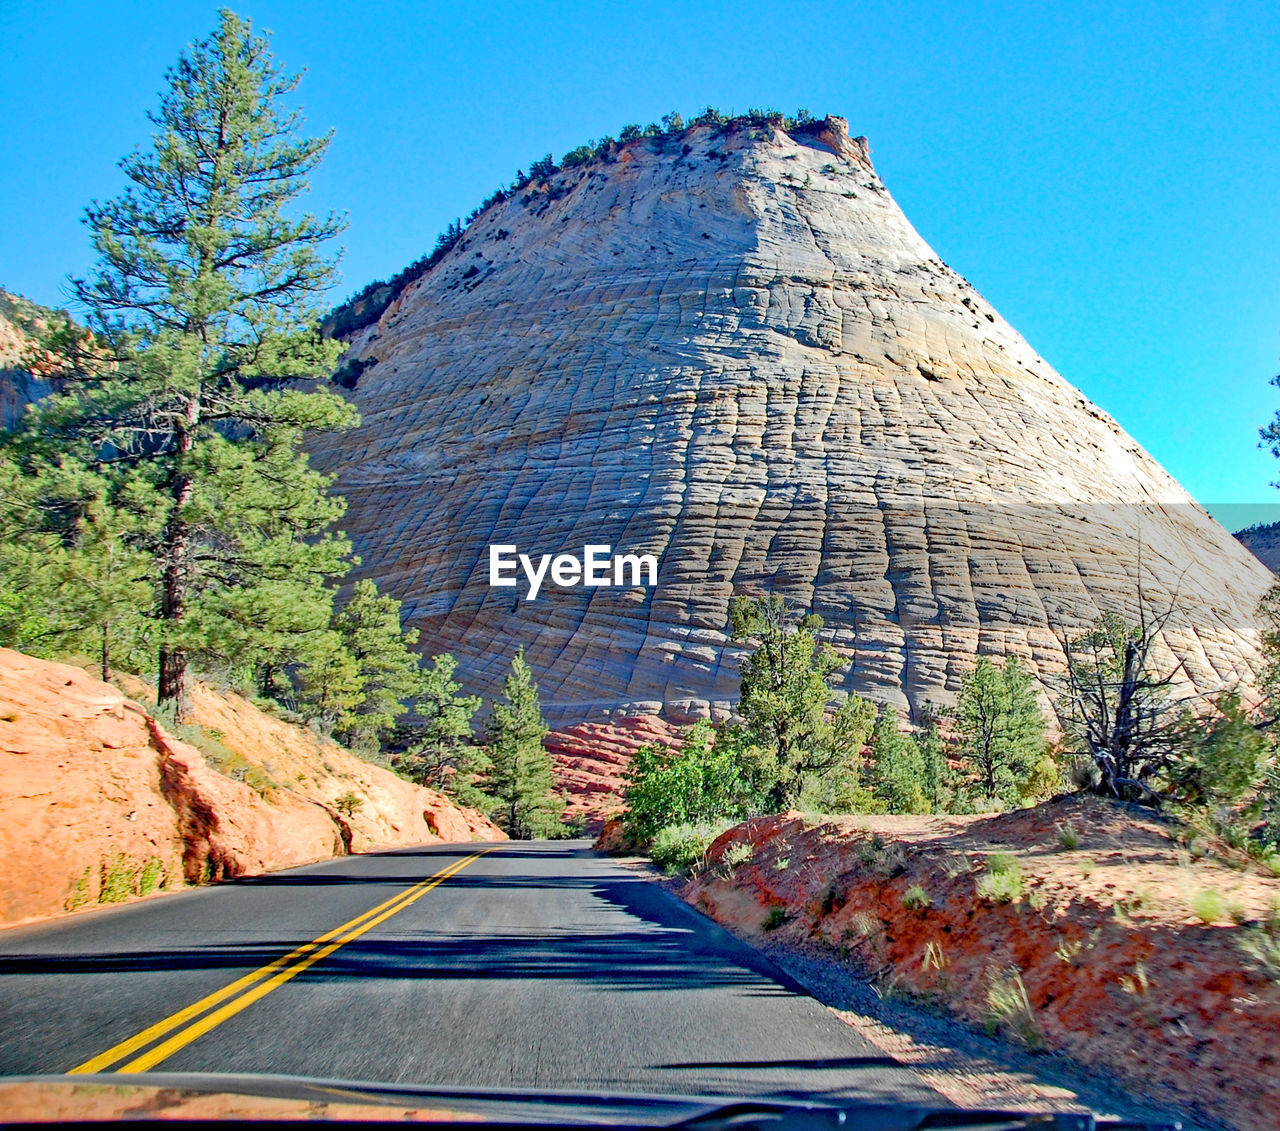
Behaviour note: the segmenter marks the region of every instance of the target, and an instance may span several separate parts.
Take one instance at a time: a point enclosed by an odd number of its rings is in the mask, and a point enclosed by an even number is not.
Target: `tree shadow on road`
[[[804,992],[771,962],[646,879],[631,874],[491,875],[466,871],[449,878],[438,890],[455,896],[449,907],[493,907],[495,919],[483,929],[453,928],[438,915],[393,917],[296,976],[299,983],[365,978],[458,981],[542,980],[604,991],[684,990],[734,986],[751,995],[787,995]],[[238,972],[272,962],[312,939],[278,935],[258,941],[212,942],[183,946],[57,954],[20,954],[0,957],[0,985],[5,977],[224,970]],[[332,884],[411,885],[404,877],[321,875],[270,876],[240,882],[278,883],[306,887]],[[547,925],[547,907],[557,891],[565,895],[563,926]],[[497,892],[526,892],[529,899],[495,900]],[[429,909],[427,902],[417,902],[415,910]]]

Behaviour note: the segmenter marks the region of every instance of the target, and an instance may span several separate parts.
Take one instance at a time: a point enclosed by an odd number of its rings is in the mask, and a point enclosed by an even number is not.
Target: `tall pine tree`
[[[955,719],[963,762],[976,776],[968,791],[981,803],[999,802],[1004,805],[1017,805],[1032,769],[1044,754],[1045,724],[1036,696],[1034,682],[1014,656],[1008,656],[1000,668],[985,656],[979,658],[974,669],[963,677],[955,711]]]
[[[150,607],[152,559],[133,548],[139,532],[133,517],[110,504],[110,478],[94,473],[73,458],[19,464],[6,453],[0,459],[0,644],[46,657],[88,652],[98,659],[103,680],[110,679],[116,658],[131,667],[139,658],[148,638],[145,611]]]
[[[892,707],[883,706],[877,718],[872,737],[873,762],[868,775],[873,792],[887,807],[892,814],[929,813],[931,806],[926,790],[926,764],[921,748],[914,737],[900,731],[898,713]]]
[[[405,701],[417,695],[422,686],[420,659],[411,649],[418,639],[418,629],[401,630],[400,602],[388,596],[380,596],[373,581],[365,579],[357,583],[350,599],[334,619],[334,626],[346,652],[354,662],[353,674],[359,702],[339,717],[339,736],[346,745],[365,750],[376,748],[382,735],[393,727],[397,718],[406,711]]]
[[[406,730],[407,748],[400,758],[398,767],[418,783],[446,792],[461,804],[481,809],[490,809],[494,801],[476,785],[492,768],[489,758],[476,742],[472,723],[481,706],[481,697],[460,694],[462,687],[454,678],[458,662],[450,653],[441,653],[422,669],[422,686],[414,703],[415,723]]]
[[[761,598],[734,596],[729,605],[731,640],[741,643],[755,642],[754,650],[742,660],[739,709],[747,732],[762,754],[755,774],[768,811],[779,812],[796,804],[806,789],[848,803],[858,796],[858,767],[861,747],[872,727],[875,708],[853,693],[829,711],[835,693],[831,685],[848,664],[833,648],[818,638],[824,622],[817,614],[807,614],[793,625],[784,597],[774,594]]]
[[[496,818],[512,838],[525,839],[551,836],[562,827],[560,815],[564,805],[555,793],[551,761],[542,741],[548,729],[543,719],[535,683],[521,647],[514,656],[511,671],[504,680],[504,700],[494,704],[489,725],[489,741],[492,766],[485,790],[498,801]]]
[[[88,206],[85,219],[99,260],[90,278],[71,281],[93,337],[66,328],[61,345],[68,358],[66,392],[38,405],[24,430],[22,458],[52,460],[68,452],[113,485],[112,504],[132,516],[131,547],[152,556],[160,702],[182,718],[189,714],[188,665],[194,655],[247,664],[281,662],[272,634],[280,631],[280,609],[304,608],[285,628],[303,636],[323,632],[324,580],[343,573],[346,541],[326,532],[341,515],[343,503],[325,492],[329,481],[309,468],[299,445],[309,431],[349,427],[356,417],[345,401],[328,391],[304,391],[295,381],[330,374],[341,347],[319,335],[320,298],[331,284],[334,262],[322,249],[343,225],[335,216],[318,219],[295,208],[330,138],[300,138],[300,116],[286,107],[299,79],[281,71],[253,26],[225,9],[211,37],[193,43],[166,77],[149,150],[133,152],[120,163],[129,185],[117,199]]]
[[[932,706],[926,705],[921,714],[920,726],[914,738],[921,753],[923,768],[923,790],[933,812],[947,812],[952,802],[952,794],[946,742],[941,733],[937,713]]]

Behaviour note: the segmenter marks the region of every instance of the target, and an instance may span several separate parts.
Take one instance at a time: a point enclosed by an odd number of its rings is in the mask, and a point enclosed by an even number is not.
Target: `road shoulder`
[[[659,886],[690,909],[722,927],[782,971],[792,981],[878,1049],[919,1074],[923,1081],[957,1106],[1013,1108],[1030,1111],[1086,1111],[1154,1122],[1181,1122],[1185,1131],[1230,1131],[1228,1125],[1198,1117],[1193,1123],[1183,1112],[1111,1086],[1086,1067],[1060,1054],[1032,1054],[987,1034],[947,1014],[921,1008],[906,997],[876,987],[866,973],[850,962],[841,962],[818,947],[766,941],[730,922],[719,922],[682,898],[686,882],[665,875],[644,857],[613,857],[615,862]]]

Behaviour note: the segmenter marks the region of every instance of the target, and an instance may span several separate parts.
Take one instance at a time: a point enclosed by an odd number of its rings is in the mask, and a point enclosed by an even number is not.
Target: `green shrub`
[[[551,154],[547,153],[542,159],[536,160],[530,165],[530,181],[543,181],[548,179],[559,170]]]
[[[986,1026],[989,1032],[1003,1031],[1017,1038],[1029,1048],[1036,1050],[1043,1049],[1045,1045],[1044,1036],[1035,1018],[1020,972],[1011,967],[993,978],[988,986],[987,1001],[988,1008]]]
[[[1005,852],[993,852],[986,858],[986,866],[989,871],[996,873],[1020,872],[1020,865],[1017,859],[1013,854]]]
[[[163,873],[163,866],[159,858],[153,857],[148,860],[138,873],[137,884],[138,894],[144,896],[150,894],[162,886],[164,878]]]
[[[98,903],[121,903],[134,893],[134,870],[130,862],[123,852],[117,852],[114,858],[102,861],[100,868],[100,885],[98,899]]]
[[[155,856],[139,863],[121,851],[117,851],[113,857],[103,859],[100,863],[100,883],[97,901],[102,904],[120,903],[136,895],[147,895],[165,885],[163,862]],[[68,910],[72,910],[88,901],[88,882],[89,872],[87,868],[76,886],[73,898],[76,902],[68,901]]]
[[[1084,947],[1083,939],[1068,940],[1060,937],[1055,950],[1056,955],[1064,964],[1073,965]]]
[[[998,800],[1003,808],[1018,805],[1023,799],[1023,790],[1044,755],[1046,725],[1038,702],[1034,680],[1013,655],[1005,658],[1002,666],[996,666],[988,656],[980,657],[973,671],[963,676],[955,713],[955,726],[960,739],[960,753],[969,780],[966,787],[972,801],[981,798]]]
[[[907,888],[902,897],[902,904],[907,910],[923,911],[932,906],[932,899],[923,886],[917,884]]]
[[[197,748],[212,767],[225,776],[246,785],[264,798],[277,788],[277,783],[258,766],[249,761],[245,756],[227,746],[223,740],[221,732],[214,730],[206,730],[197,725],[175,722],[171,714],[157,712],[156,717],[168,731],[183,741]]]
[[[926,767],[924,754],[916,740],[900,730],[897,711],[885,705],[880,711],[874,725],[871,743],[873,761],[868,768],[867,776],[875,796],[883,802],[892,814],[930,813],[932,807],[926,793]]]
[[[999,903],[1012,903],[1020,900],[1024,892],[1024,884],[1020,874],[1000,873],[996,874],[986,873],[977,880],[977,892],[980,897]]]
[[[354,791],[349,790],[334,801],[335,808],[346,817],[351,818],[362,807],[363,801]]]
[[[1221,894],[1213,889],[1204,889],[1194,894],[1190,901],[1190,906],[1193,914],[1203,923],[1207,925],[1218,922],[1227,917],[1227,905]]]
[[[1016,858],[1006,853],[992,853],[986,860],[987,870],[977,880],[976,889],[979,896],[997,903],[1016,902],[1021,899],[1024,893],[1024,882],[1020,864]]]
[[[1187,717],[1180,725],[1173,763],[1165,774],[1167,791],[1186,804],[1204,807],[1228,807],[1253,794],[1264,775],[1270,747],[1267,736],[1255,726],[1255,721],[1243,707],[1236,693],[1224,693],[1213,702],[1212,710],[1202,717]]]
[[[226,745],[220,732],[206,730],[194,724],[176,721],[171,711],[158,710],[155,715],[158,721],[171,733],[183,741],[197,748],[212,766],[221,771],[225,765],[240,757]]]
[[[707,722],[699,722],[690,728],[679,751],[663,746],[646,746],[637,751],[628,770],[625,795],[629,809],[622,821],[627,835],[640,844],[655,837],[660,829],[674,826],[705,825],[746,816],[754,804],[754,793],[741,772],[739,752],[730,735],[716,733]]]
[[[770,931],[776,929],[786,923],[789,917],[785,907],[781,905],[775,905],[770,908],[763,925],[764,931]]]
[[[705,824],[684,824],[664,827],[653,837],[649,850],[650,858],[668,874],[686,873],[696,864],[704,858],[711,844],[726,826],[718,827]]]
[[[1101,783],[1101,774],[1096,764],[1092,758],[1086,755],[1075,753],[1068,758],[1066,774],[1067,780],[1077,791],[1097,791]]]
[[[901,842],[894,841],[887,844],[879,834],[873,834],[868,840],[859,843],[856,852],[858,859],[879,875],[890,878],[906,871],[907,865],[906,851]]]
[[[828,711],[839,676],[850,663],[820,638],[823,620],[812,612],[795,621],[786,599],[777,593],[763,598],[736,595],[729,601],[730,639],[753,649],[741,661],[739,710],[747,746],[755,752],[752,777],[762,796],[764,811],[781,812],[796,806],[820,779],[832,795],[855,796],[859,790],[859,767],[862,747],[874,724],[875,710],[871,703],[851,693],[834,712]]]
[[[64,910],[73,911],[88,903],[90,899],[90,886],[91,866],[86,866],[83,872],[76,880],[64,901]]]
[[[728,846],[721,855],[720,864],[731,877],[739,866],[748,862],[754,855],[754,849],[751,845],[744,842],[738,842]]]

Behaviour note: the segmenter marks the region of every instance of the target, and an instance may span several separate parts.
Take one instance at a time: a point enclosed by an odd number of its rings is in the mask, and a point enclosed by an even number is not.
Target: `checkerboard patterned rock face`
[[[680,138],[636,142],[487,209],[452,251],[350,344],[362,427],[326,441],[316,453],[351,502],[346,522],[368,574],[402,601],[428,652],[453,651],[472,690],[494,694],[516,646],[523,643],[553,721],[661,711],[673,718],[729,712],[736,695],[738,653],[725,638],[730,594],[775,590],[824,616],[831,641],[852,659],[845,685],[901,707],[949,701],[977,653],[1016,653],[1044,678],[1062,669],[1062,640],[1110,609],[1135,617],[1139,582],[1148,608],[1176,607],[1164,640],[1202,690],[1250,678],[1259,665],[1254,609],[1272,577],[1109,417],[1063,379],[914,231],[839,118],[802,138],[772,128],[692,129]],[[529,554],[580,552],[590,542],[661,558],[656,589],[547,587],[534,603],[488,584],[488,546],[510,542]]]

